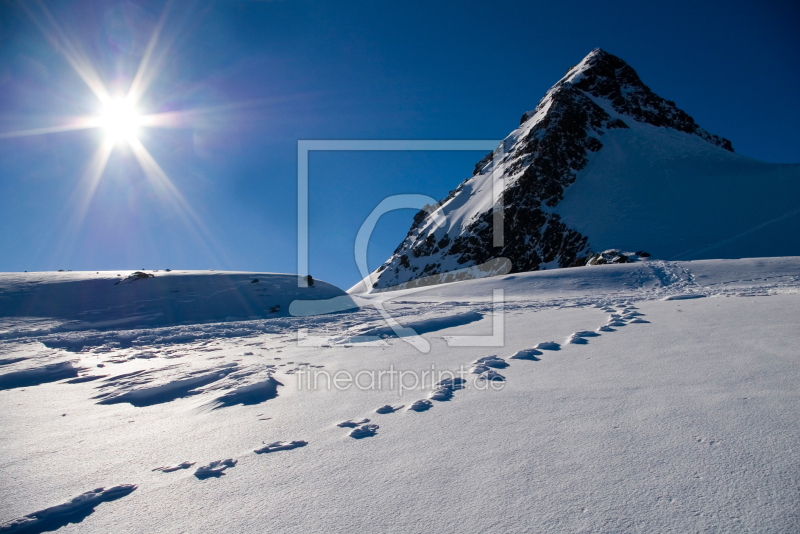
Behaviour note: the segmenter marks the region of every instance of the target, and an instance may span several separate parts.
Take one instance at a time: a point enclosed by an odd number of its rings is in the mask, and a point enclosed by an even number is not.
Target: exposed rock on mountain
[[[520,125],[492,152],[478,162],[472,175],[435,206],[428,206],[416,215],[406,238],[385,263],[350,291],[381,290],[451,281],[451,272],[473,267],[472,273],[499,274],[495,267],[475,271],[475,267],[503,258],[510,260],[510,272],[633,261],[647,256],[618,251],[648,249],[659,258],[727,257],[744,247],[720,250],[719,244],[753,228],[792,208],[800,193],[800,166],[767,164],[734,154],[730,141],[707,132],[673,102],[654,94],[622,59],[596,48],[547,92],[535,109],[522,115]],[[750,203],[754,181],[768,180],[789,188],[754,209]],[[728,219],[740,215],[745,205],[748,214],[733,221],[718,218],[719,209],[728,209]],[[444,214],[447,222],[439,228],[431,214]],[[767,255],[783,255],[785,247]],[[729,202],[726,208],[716,202]]]

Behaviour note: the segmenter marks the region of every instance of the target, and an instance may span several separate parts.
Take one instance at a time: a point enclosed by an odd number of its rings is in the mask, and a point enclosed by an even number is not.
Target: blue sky
[[[627,60],[655,92],[675,102],[706,129],[730,139],[738,153],[773,162],[799,162],[800,8],[796,2],[671,2],[669,6],[631,2],[323,2],[287,0],[239,2],[45,2],[46,9],[4,1],[0,8],[0,271],[152,269],[223,269],[292,272],[296,270],[296,148],[298,139],[501,139],[517,126],[522,112],[534,108],[546,90],[596,46]],[[482,153],[313,153],[310,162],[310,270],[313,275],[346,288],[359,280],[351,248],[360,224],[383,197],[400,193],[423,193],[439,199],[469,175]],[[1,135],[62,124],[69,117],[102,114],[101,103],[67,60],[64,42],[92,66],[110,95],[126,94],[160,20],[164,23],[153,50],[152,79],[136,107],[144,114],[176,114],[171,128],[141,128],[138,138],[184,201],[154,182],[125,143],[116,144],[92,195],[84,188],[88,165],[105,138],[100,128],[27,136]],[[403,210],[383,217],[370,244],[371,268],[388,257],[407,232],[414,212]]]

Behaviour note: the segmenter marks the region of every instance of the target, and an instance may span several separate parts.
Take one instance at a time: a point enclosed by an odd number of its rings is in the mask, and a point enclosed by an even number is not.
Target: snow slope
[[[593,264],[603,250],[616,250],[608,259],[617,262],[632,259],[632,253],[645,251],[660,259],[700,259],[800,255],[800,164],[770,164],[733,153],[731,142],[705,131],[672,102],[655,95],[623,60],[597,48],[571,69],[545,95],[535,109],[524,114],[519,126],[475,166],[474,174],[436,204],[417,213],[407,236],[388,260],[348,292],[394,289],[454,281],[453,270],[485,265],[507,257],[510,273]],[[468,274],[472,278],[496,274],[496,268]]]
[[[589,244],[594,249],[646,250],[661,259],[698,259],[784,256],[800,254],[800,164],[770,164],[720,149],[685,133],[631,121],[628,130],[611,130],[603,138],[604,148],[592,157],[565,194],[557,209],[566,225],[589,237]]]
[[[63,331],[147,325],[153,327],[180,324],[194,324],[212,321],[288,316],[290,304],[296,300],[327,300],[338,296],[347,299],[343,291],[323,281],[316,281],[311,288],[297,275],[215,271],[163,271],[156,271],[0,273],[0,336],[7,335],[20,327],[31,331]],[[19,318],[26,318],[21,324]]]
[[[8,532],[50,510],[58,510],[59,532],[300,532],[665,532],[795,532],[800,530],[800,463],[798,405],[800,398],[800,329],[800,257],[680,262],[659,261],[523,273],[391,293],[356,295],[363,308],[325,316],[264,318],[193,325],[68,331],[7,332],[0,343],[0,531]],[[380,298],[400,324],[419,326],[432,349],[424,354],[386,329],[378,341],[354,342],[358,334],[386,327],[369,302]],[[504,293],[503,346],[451,346],[452,336],[489,335],[497,325],[492,295],[498,289]],[[68,363],[77,376],[37,382],[37,374],[22,385],[7,376]],[[307,387],[311,372],[361,376],[360,387]],[[391,370],[404,372],[404,388],[382,376],[370,385],[370,376]]]

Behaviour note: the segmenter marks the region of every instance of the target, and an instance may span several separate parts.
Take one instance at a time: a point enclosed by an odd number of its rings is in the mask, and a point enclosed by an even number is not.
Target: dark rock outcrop
[[[730,141],[711,134],[699,127],[689,115],[650,90],[631,67],[617,57],[596,48],[547,92],[536,108],[522,115],[519,128],[513,131],[494,152],[488,154],[476,164],[473,175],[433,206],[427,206],[416,214],[406,238],[387,261],[373,273],[373,288],[383,290],[425,277],[429,278],[464,267],[478,266],[501,257],[511,261],[511,272],[534,271],[547,266],[566,267],[630,261],[630,256],[613,251],[594,253],[589,246],[589,237],[568,226],[554,209],[564,197],[565,189],[575,182],[579,172],[587,166],[592,155],[603,149],[603,135],[612,130],[629,130],[631,121],[688,133],[728,151],[733,151]],[[430,215],[440,209],[448,218],[461,217],[445,229],[437,228]],[[492,196],[490,176],[502,177],[505,184],[499,198]],[[502,209],[502,245],[496,246],[494,223]]]

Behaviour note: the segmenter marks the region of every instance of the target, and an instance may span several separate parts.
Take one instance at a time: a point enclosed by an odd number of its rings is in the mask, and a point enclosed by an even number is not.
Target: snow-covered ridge
[[[336,297],[347,299],[346,294],[340,289],[323,281],[316,281],[310,288],[305,279],[290,274],[207,271],[149,271],[6,273],[0,274],[0,337],[12,335],[20,318],[26,318],[24,330],[36,332],[121,328],[136,326],[160,327],[172,325],[235,320],[287,317],[292,301],[317,300],[322,301]]]
[[[568,84],[597,98],[608,100],[617,113],[630,117],[637,121],[659,127],[665,127],[696,135],[709,142],[726,150],[734,152],[730,141],[710,133],[699,127],[687,113],[677,108],[673,101],[666,100],[655,94],[641,80],[635,70],[619,58],[598,48],[590,53],[580,64],[570,69],[565,77],[555,87]]]
[[[785,199],[800,198],[800,166],[771,166],[733,153],[731,143],[699,127],[689,115],[650,90],[631,67],[617,57],[596,48],[547,92],[535,109],[523,115],[519,125],[496,150],[479,161],[472,175],[433,208],[446,217],[446,225],[438,227],[425,209],[416,215],[408,235],[390,258],[373,273],[371,289],[359,284],[349,292],[395,288],[420,279],[448,281],[447,272],[486,264],[501,257],[510,260],[512,272],[585,265],[603,249],[620,249],[651,253],[663,258],[692,250],[696,251],[736,236],[721,225],[708,233],[701,230],[715,225],[703,208],[718,202],[720,196],[706,191],[723,185],[733,170],[744,182],[759,183],[759,192],[769,200],[753,209],[749,193],[728,196],[727,217],[732,218],[747,209],[754,226],[769,222],[775,215],[769,204],[776,199],[784,213],[792,211]],[[682,204],[666,206],[662,175],[676,176],[702,190],[704,197],[692,199],[691,212]],[[492,190],[496,179],[504,180],[502,199],[504,227],[502,247],[494,247],[493,217],[498,201]],[[721,255],[720,250],[688,256],[695,258],[758,256],[741,244]],[[591,178],[599,173],[613,178],[578,197],[571,192],[576,183],[597,183]],[[645,183],[652,185],[642,198],[627,198],[624,204],[615,201],[619,194]],[[603,229],[618,221],[626,226],[625,239],[615,243]],[[588,220],[580,214],[598,206],[613,205],[614,210]],[[766,255],[788,255],[800,253],[789,245],[770,248]],[[686,233],[703,235],[675,251],[669,240],[686,240]],[[572,197],[568,211],[561,206],[569,190]],[[686,164],[687,154],[695,159]]]

